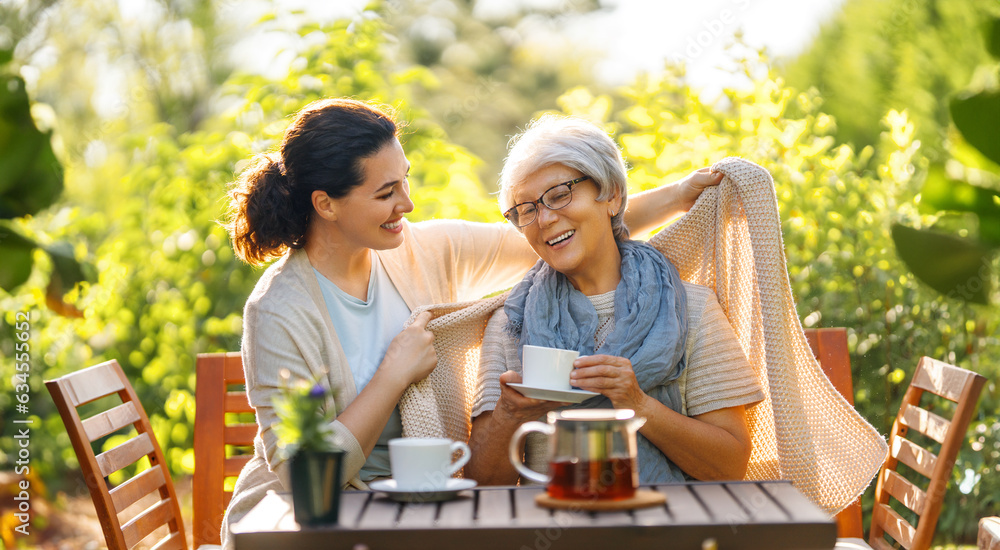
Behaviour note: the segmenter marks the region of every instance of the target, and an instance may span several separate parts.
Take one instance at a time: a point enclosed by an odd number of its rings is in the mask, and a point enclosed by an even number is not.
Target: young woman
[[[514,140],[503,170],[499,200],[505,217],[523,233],[529,245],[541,258],[509,295],[504,307],[489,321],[483,343],[478,403],[474,404],[471,440],[472,455],[464,474],[484,484],[514,484],[519,477],[508,460],[507,447],[517,426],[567,404],[527,398],[506,384],[521,382],[521,349],[528,344],[580,351],[570,378],[572,386],[601,394],[573,407],[629,408],[646,419],[638,438],[639,479],[642,483],[671,481],[743,478],[752,450],[743,408],[765,397],[712,291],[705,287],[682,282],[674,266],[650,245],[631,240],[622,215],[627,203],[626,173],[619,149],[603,130],[583,120],[548,116],[540,119]],[[538,472],[547,470],[545,437],[530,434],[525,445],[525,461]]]
[[[280,372],[287,371],[291,379],[317,379],[337,392],[324,406],[337,412],[334,424],[339,446],[347,451],[343,474],[347,485],[365,489],[367,481],[389,475],[387,440],[402,435],[397,403],[407,386],[426,377],[436,364],[432,334],[425,329],[429,313],[402,329],[412,309],[424,305],[474,299],[514,284],[538,258],[519,233],[508,225],[443,220],[409,224],[404,216],[413,210],[408,180],[410,166],[399,140],[399,130],[390,113],[377,105],[349,99],[326,99],[303,107],[287,130],[278,153],[260,156],[240,177],[231,193],[231,214],[228,227],[236,253],[243,260],[256,265],[278,258],[263,274],[245,306],[242,351],[248,394],[259,424],[254,456],[240,474],[223,526],[223,542],[227,544],[228,524],[240,518],[270,490],[287,488],[286,467],[276,455],[275,414],[270,402],[282,383]],[[637,195],[627,219],[641,232],[661,224],[690,207],[705,186],[717,184],[722,178],[703,169],[672,185]]]

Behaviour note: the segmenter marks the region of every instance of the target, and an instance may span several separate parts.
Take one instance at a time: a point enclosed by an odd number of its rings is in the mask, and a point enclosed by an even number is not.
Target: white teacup
[[[392,478],[400,490],[421,491],[439,490],[445,488],[450,477],[466,464],[471,456],[471,451],[465,443],[443,438],[398,438],[388,441]],[[457,461],[452,462],[453,452],[461,450],[462,454]]]
[[[571,390],[570,375],[573,369],[573,362],[580,356],[578,351],[528,345],[524,345],[522,358],[523,384],[529,387],[566,391]]]

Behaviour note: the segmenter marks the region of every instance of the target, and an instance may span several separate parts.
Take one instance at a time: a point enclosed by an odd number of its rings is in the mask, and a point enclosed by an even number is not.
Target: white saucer
[[[477,486],[476,480],[449,478],[446,483],[445,487],[439,489],[421,490],[402,489],[398,487],[396,480],[390,479],[372,481],[368,486],[373,490],[387,493],[390,499],[401,502],[434,502],[454,499],[460,491],[471,489]]]
[[[579,403],[591,397],[599,395],[599,393],[583,390],[576,389],[566,390],[560,390],[532,387],[517,383],[508,383],[507,385],[513,388],[523,395],[530,398],[543,400],[576,403]]]

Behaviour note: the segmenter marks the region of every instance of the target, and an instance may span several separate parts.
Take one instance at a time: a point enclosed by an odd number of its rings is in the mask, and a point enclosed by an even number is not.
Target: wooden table
[[[836,543],[836,523],[786,482],[681,483],[646,487],[666,494],[667,505],[627,512],[600,512],[552,511],[537,506],[533,500],[543,487],[486,487],[462,492],[458,499],[442,503],[401,504],[387,499],[383,493],[367,491],[344,492],[341,500],[340,525],[300,528],[293,518],[290,495],[270,493],[240,521],[232,526],[237,550],[324,549],[375,550],[391,548],[409,548],[486,550],[631,549],[767,549],[830,550]]]

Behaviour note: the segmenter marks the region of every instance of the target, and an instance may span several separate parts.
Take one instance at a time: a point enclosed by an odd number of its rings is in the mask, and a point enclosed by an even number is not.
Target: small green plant
[[[281,376],[284,381],[280,392],[272,401],[278,421],[274,429],[278,438],[279,451],[284,459],[289,459],[300,451],[333,451],[338,449],[337,436],[332,424],[335,418],[335,409],[325,410],[328,396],[336,396],[337,389],[328,390],[317,380],[300,379],[294,382],[289,382],[289,373],[287,369],[282,369]]]

